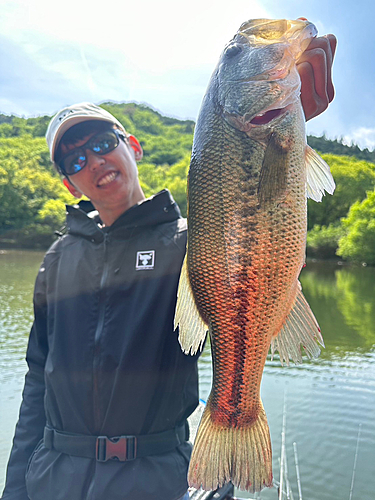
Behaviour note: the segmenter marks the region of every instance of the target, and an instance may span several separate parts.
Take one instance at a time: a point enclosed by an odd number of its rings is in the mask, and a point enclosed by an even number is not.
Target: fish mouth
[[[284,107],[276,108],[269,109],[256,115],[247,115],[241,116],[236,113],[231,114],[231,113],[226,114],[226,118],[232,126],[248,134],[253,130],[266,126],[266,128],[269,128],[271,123],[277,120],[282,118],[291,108],[291,104],[289,104]]]
[[[282,108],[279,108],[270,110],[265,112],[266,113],[261,113],[255,116],[250,122],[250,124],[255,125],[263,125],[267,124],[284,113],[286,111],[286,107]]]

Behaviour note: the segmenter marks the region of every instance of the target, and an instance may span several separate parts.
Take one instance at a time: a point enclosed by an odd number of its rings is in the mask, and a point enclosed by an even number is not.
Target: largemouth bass
[[[244,23],[225,48],[210,81],[197,121],[188,180],[188,248],[180,279],[175,324],[180,329],[179,340],[185,353],[195,353],[202,347],[208,328],[211,340],[213,367],[213,385],[194,445],[189,472],[189,485],[210,490],[230,481],[240,488],[254,492],[272,484],[272,452],[267,418],[260,398],[260,384],[268,352],[278,350],[281,362],[302,362],[301,345],[309,357],[318,357],[323,342],[317,322],[302,293],[298,278],[304,264],[307,223],[307,195],[320,202],[325,190],[332,194],[335,186],[327,164],[306,144],[304,117],[300,99],[300,81],[295,63],[317,33],[315,26],[306,20],[272,20],[258,19]]]

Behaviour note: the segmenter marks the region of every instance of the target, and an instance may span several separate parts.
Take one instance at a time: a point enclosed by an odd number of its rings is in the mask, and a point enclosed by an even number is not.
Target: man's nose
[[[99,167],[105,163],[105,159],[103,156],[96,154],[92,151],[90,150],[86,150],[87,160],[87,165],[90,170],[95,170]]]

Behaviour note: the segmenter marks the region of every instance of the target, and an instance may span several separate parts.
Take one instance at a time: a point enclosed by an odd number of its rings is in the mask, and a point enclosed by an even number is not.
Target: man
[[[90,199],[67,209],[67,232],[47,252],[37,278],[34,295],[34,319],[27,352],[29,371],[26,378],[22,404],[11,454],[3,500],[105,500],[176,500],[184,497],[187,488],[186,475],[190,452],[186,420],[198,403],[197,357],[185,356],[180,349],[173,323],[177,286],[186,243],[186,224],[168,191],[163,191],[146,200],[139,183],[136,164],[142,157],[142,149],[136,138],[126,132],[120,122],[104,110],[92,104],[80,104],[63,109],[52,119],[46,135],[52,158],[68,190],[79,199],[84,194]],[[307,119],[324,110],[334,96],[330,75],[336,40],[332,35],[313,41],[301,60],[302,101]]]

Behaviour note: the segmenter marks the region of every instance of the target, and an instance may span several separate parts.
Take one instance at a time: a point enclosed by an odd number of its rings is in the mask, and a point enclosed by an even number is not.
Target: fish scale
[[[197,488],[215,489],[230,481],[238,487],[254,492],[272,484],[272,450],[267,420],[260,397],[260,388],[263,371],[270,345],[273,353],[278,348],[281,362],[301,361],[301,344],[309,356],[316,357],[320,351],[316,341],[323,343],[316,320],[302,294],[298,279],[304,261],[306,233],[306,179],[312,177],[316,183],[309,191],[318,202],[324,191],[333,192],[334,184],[327,165],[313,152],[307,149],[302,108],[299,99],[300,83],[294,60],[301,53],[317,30],[307,21],[278,21],[254,20],[246,23],[224,50],[204,98],[195,130],[192,156],[188,179],[188,248],[180,279],[175,321],[179,328],[179,341],[185,353],[195,353],[203,344],[207,329],[210,333],[213,367],[213,384],[195,441],[189,471],[189,484]],[[314,176],[307,176],[308,168],[314,168]],[[308,155],[315,161],[305,162]]]

